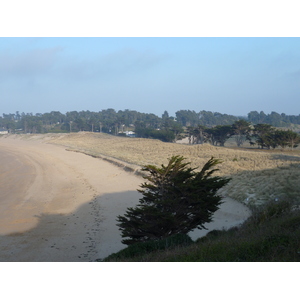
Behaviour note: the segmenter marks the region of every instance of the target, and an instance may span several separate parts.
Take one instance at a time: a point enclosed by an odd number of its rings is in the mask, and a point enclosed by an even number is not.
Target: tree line
[[[231,125],[220,125],[210,128],[200,125],[193,127],[191,126],[187,127],[187,133],[189,144],[198,144],[209,143],[215,146],[224,146],[226,141],[230,138],[233,137],[238,147],[241,147],[247,140],[251,146],[257,146],[262,149],[274,149],[278,147],[287,148],[285,147],[296,148],[300,142],[300,135],[294,131],[275,128],[269,124],[256,124],[254,125],[242,119],[237,121],[236,121]]]
[[[176,122],[174,117],[170,117],[167,111],[160,117],[151,113],[143,113],[132,110],[116,111],[111,108],[99,112],[83,111],[72,111],[64,114],[58,111],[54,111],[42,114],[22,113],[17,112],[13,114],[4,114],[0,119],[0,129],[4,129],[11,133],[47,133],[70,132],[86,131],[97,132],[102,132],[115,135],[124,135],[125,130],[134,130],[137,136],[147,138],[157,138],[168,143],[174,141],[179,134],[183,132],[183,127],[180,123]]]
[[[252,145],[257,145],[262,148],[291,147],[295,147],[299,142],[297,134],[291,130],[286,130],[275,128],[284,125],[286,127],[291,124],[300,124],[300,116],[289,116],[273,112],[268,115],[254,111],[250,112],[247,117],[241,117],[202,110],[198,113],[190,110],[180,110],[175,113],[176,117],[169,116],[166,110],[160,117],[151,113],[142,113],[132,110],[117,111],[111,108],[97,112],[85,111],[72,111],[64,114],[58,111],[54,111],[42,114],[23,113],[5,114],[0,118],[0,129],[4,129],[11,133],[40,133],[63,132],[76,132],[81,131],[102,132],[115,135],[125,135],[126,130],[133,130],[137,137],[158,139],[167,142],[173,142],[184,137],[189,137],[189,144],[199,144],[207,142],[217,146],[223,146],[228,139],[233,137],[240,148],[246,140]]]
[[[159,128],[161,118],[153,114],[141,113],[136,111],[126,110],[117,112],[111,108],[97,112],[88,111],[72,111],[64,114],[58,111],[54,111],[42,114],[22,113],[17,112],[13,114],[4,114],[0,119],[0,128],[4,128],[10,132],[21,131],[25,133],[37,133],[60,132],[75,132],[82,131],[103,132],[113,134],[117,134],[125,130],[125,127],[133,127],[140,124],[142,126],[149,128]]]
[[[176,112],[176,120],[184,126],[193,126],[200,125],[204,126],[211,127],[219,125],[232,125],[236,120],[243,119],[253,124],[269,124],[275,127],[288,127],[294,124],[300,124],[300,113],[298,116],[294,115],[289,115],[283,114],[285,113],[280,114],[274,111],[269,114],[265,114],[262,110],[261,112],[253,111],[249,112],[246,116],[236,116],[203,110],[197,113],[195,111],[187,110],[181,110]]]

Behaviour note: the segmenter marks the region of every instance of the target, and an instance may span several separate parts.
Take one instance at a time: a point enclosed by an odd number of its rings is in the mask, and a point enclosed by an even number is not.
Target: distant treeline
[[[247,116],[241,117],[202,110],[198,113],[190,110],[180,110],[175,113],[175,117],[169,115],[167,110],[160,116],[150,113],[143,113],[132,110],[121,110],[117,111],[111,108],[97,112],[85,111],[72,111],[64,114],[58,111],[54,111],[47,113],[39,113],[35,114],[29,113],[17,113],[4,114],[0,119],[0,129],[5,130],[11,133],[38,133],[61,132],[76,132],[81,131],[102,132],[117,135],[125,135],[126,130],[133,130],[138,137],[157,138],[163,141],[170,142],[187,135],[187,127],[191,133],[191,128],[195,128],[199,126],[204,126],[207,130],[222,126],[231,126],[239,120],[243,120],[253,125],[260,124],[268,124],[275,127],[288,127],[294,124],[300,124],[300,116],[280,114],[273,112],[267,115],[263,112],[251,111]]]
[[[205,111],[204,110],[197,113],[195,111],[185,110],[181,110],[176,112],[176,120],[184,126],[194,126],[200,125],[208,127],[213,127],[219,125],[232,125],[236,121],[240,119],[244,119],[254,125],[257,124],[268,124],[275,127],[288,127],[292,124],[300,124],[300,113],[298,116],[292,115],[280,114],[276,112],[271,112],[271,114],[265,114],[262,110],[261,112],[253,111],[249,112],[247,116],[241,116],[239,117],[231,115],[223,114],[217,112]]]

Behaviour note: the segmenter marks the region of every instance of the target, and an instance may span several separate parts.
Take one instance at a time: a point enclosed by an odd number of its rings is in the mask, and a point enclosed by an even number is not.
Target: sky
[[[158,31],[156,26],[153,34],[142,30],[140,34],[123,32],[119,35],[114,31],[97,36],[89,35],[90,31],[80,31],[81,27],[76,27],[74,31],[55,30],[51,35],[47,30],[23,32],[14,31],[0,35],[0,114],[20,112],[30,113],[60,112],[89,110],[94,111],[111,108],[117,111],[126,109],[155,114],[161,116],[166,109],[172,117],[179,110],[193,110],[197,112],[204,110],[242,116],[254,110],[268,113],[274,112],[298,115],[300,111],[300,37],[276,37],[277,32],[261,37],[254,30],[254,35],[243,36],[243,31],[239,35],[222,33],[218,36],[218,30],[196,36],[193,30],[189,36],[189,28],[182,34],[181,27],[167,35],[163,29],[167,27],[164,22],[165,27]],[[190,17],[184,17],[187,23]],[[158,36],[161,31],[163,36]],[[88,16],[84,20],[89,21]]]

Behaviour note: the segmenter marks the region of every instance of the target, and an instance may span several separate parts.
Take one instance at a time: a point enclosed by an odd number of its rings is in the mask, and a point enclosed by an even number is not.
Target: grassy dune
[[[159,165],[167,162],[167,158],[173,155],[182,155],[192,162],[193,167],[201,166],[212,156],[220,159],[224,162],[220,165],[219,175],[232,177],[232,181],[224,188],[223,193],[227,196],[250,205],[260,204],[268,200],[283,199],[287,197],[300,200],[300,150],[265,150],[228,147],[215,147],[208,144],[200,145],[190,145],[170,143],[165,143],[157,140],[134,138],[115,137],[110,135],[95,133],[75,133],[77,134],[53,135],[50,143],[63,145],[70,149],[76,150],[90,155],[99,156],[103,155],[130,163],[139,166],[150,164]]]
[[[167,163],[167,158],[173,155],[183,155],[187,160],[191,162],[193,167],[202,167],[205,162],[212,156],[222,160],[223,162],[219,167],[220,169],[218,175],[232,177],[232,181],[225,187],[222,193],[227,196],[250,205],[254,205],[277,199],[282,200],[286,198],[300,200],[300,150],[264,150],[233,147],[233,143],[229,141],[225,147],[215,147],[208,144],[200,145],[191,145],[171,143],[165,143],[157,140],[134,138],[117,137],[105,134],[82,132],[83,133],[64,134],[28,135],[22,137],[28,139],[45,139],[51,143],[65,146],[69,150],[79,151],[90,155],[108,158],[118,160],[132,164],[133,168],[139,168],[144,165],[149,164],[159,165],[163,163]]]

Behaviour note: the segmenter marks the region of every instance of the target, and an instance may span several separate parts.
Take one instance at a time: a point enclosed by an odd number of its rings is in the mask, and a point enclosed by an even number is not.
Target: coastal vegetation
[[[124,216],[118,216],[117,219],[123,238],[122,243],[129,245],[136,243],[162,239],[171,236],[178,234],[186,234],[192,230],[197,229],[205,229],[204,224],[212,221],[212,215],[219,208],[222,198],[218,193],[219,189],[228,183],[230,179],[222,178],[218,176],[211,176],[219,169],[213,168],[221,162],[213,157],[202,167],[201,171],[195,171],[196,168],[191,168],[183,156],[174,156],[168,159],[168,164],[160,167],[149,165],[143,167],[142,171],[147,173],[144,177],[146,180],[138,191],[143,195],[138,204],[135,208],[128,208]]]
[[[215,230],[211,231],[205,236],[195,241],[191,240],[188,235],[179,234],[162,240],[139,243],[131,245],[117,253],[112,254],[102,261],[107,262],[215,262],[300,262],[300,212],[299,207],[293,200],[284,200],[277,202],[271,201],[262,206],[253,209],[252,216],[244,223],[240,226],[231,228],[227,230]]]
[[[224,146],[224,142],[234,135],[237,146],[242,146],[246,139],[259,146],[269,148],[280,147],[294,147],[299,141],[299,136],[294,133],[299,132],[300,122],[300,116],[290,116],[273,112],[267,115],[263,112],[252,111],[246,116],[236,116],[206,111],[197,112],[189,110],[183,110],[177,111],[173,117],[166,111],[160,116],[150,113],[142,113],[132,110],[116,111],[111,108],[97,112],[85,111],[71,111],[64,114],[58,111],[53,111],[49,113],[15,113],[3,114],[0,118],[0,131],[6,131],[10,133],[55,133],[87,131],[92,132],[101,132],[113,135],[127,135],[128,132],[134,132],[135,137],[158,139],[165,142],[174,142],[188,136],[190,143],[199,143],[208,142],[214,145]],[[266,124],[273,128],[263,127]],[[278,139],[285,141],[278,143]],[[289,133],[285,132],[289,129]]]

